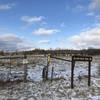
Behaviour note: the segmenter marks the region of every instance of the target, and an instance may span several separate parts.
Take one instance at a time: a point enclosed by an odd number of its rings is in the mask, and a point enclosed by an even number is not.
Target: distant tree
[[[2,51],[4,50],[0,51],[0,55],[4,56],[2,55],[4,55],[4,51]]]

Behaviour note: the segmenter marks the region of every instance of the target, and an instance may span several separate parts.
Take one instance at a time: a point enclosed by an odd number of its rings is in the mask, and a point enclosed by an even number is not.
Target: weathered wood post
[[[51,83],[53,79],[54,67],[52,67],[51,78]]]
[[[97,75],[100,76],[100,65],[99,63],[97,70],[99,71],[97,71]]]
[[[42,71],[42,76],[44,82],[46,79],[46,67],[44,67]]]
[[[48,70],[50,63],[50,55],[49,53],[47,57],[47,61],[46,72],[46,80],[48,80]]]
[[[27,56],[25,54],[24,56],[23,62],[24,66],[24,82],[28,81],[27,80],[27,63],[28,65]]]
[[[8,64],[9,68],[8,66],[9,70],[7,78],[9,82],[10,81],[11,73],[11,54],[8,59],[9,63]]]
[[[74,79],[73,80],[74,76],[74,70],[75,62],[73,58],[73,56],[72,56],[71,69],[71,86],[72,90],[74,87],[73,83]]]
[[[89,61],[88,66],[88,86],[90,86],[91,80],[91,61]]]

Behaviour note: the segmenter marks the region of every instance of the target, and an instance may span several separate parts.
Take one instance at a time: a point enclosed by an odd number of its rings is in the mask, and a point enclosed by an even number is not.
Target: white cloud
[[[76,4],[78,5],[74,5],[76,6],[71,8],[73,12],[80,12],[88,10],[87,9],[84,5],[80,4]]]
[[[18,36],[14,34],[3,34],[5,35],[0,35],[0,50],[6,50],[10,51],[21,50],[25,50],[33,48],[32,47],[32,45],[26,41],[23,40],[25,39],[18,37],[20,36]]]
[[[83,10],[86,8],[82,5],[78,5],[77,4],[76,9]]]
[[[13,42],[21,42],[21,40],[17,35],[13,34],[5,34],[0,36],[0,41]]]
[[[40,28],[38,29],[34,31],[33,30],[33,34],[38,35],[45,35],[43,36],[51,35],[57,32],[59,32],[59,30],[55,29],[50,29]]]
[[[97,15],[95,16],[98,21],[100,21],[100,15]]]
[[[49,44],[50,42],[50,40],[42,40],[38,41],[38,44]]]
[[[87,15],[88,16],[94,16],[96,15],[92,12],[88,12]]]
[[[79,33],[81,34],[75,35],[73,36],[68,39],[70,42],[78,48],[82,48],[95,47],[99,47],[100,49],[100,27],[96,27],[92,29],[89,29],[89,30]]]
[[[89,8],[93,10],[95,10],[100,9],[100,0],[91,0],[93,1],[89,4]]]
[[[45,18],[46,17],[40,16],[30,16],[32,17],[28,16],[25,16],[21,17],[21,20],[29,25],[35,23],[42,22]]]
[[[92,12],[88,13],[86,15],[93,18],[93,20],[97,21],[95,22],[98,23],[100,22],[100,14],[96,14]]]
[[[62,22],[60,26],[63,27],[65,27],[66,26],[64,22]]]
[[[14,5],[15,4],[0,4],[0,10],[7,10],[11,9]]]

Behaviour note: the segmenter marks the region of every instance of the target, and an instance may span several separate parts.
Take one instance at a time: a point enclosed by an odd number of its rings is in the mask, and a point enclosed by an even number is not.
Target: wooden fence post
[[[74,87],[73,83],[74,79],[73,80],[74,76],[74,71],[75,61],[73,60],[73,56],[72,56],[71,69],[71,86],[72,90]]]
[[[50,55],[49,53],[47,57],[47,61],[46,72],[46,80],[48,80],[48,70],[50,63]]]
[[[26,55],[24,55],[24,61],[23,59],[24,69],[24,82],[28,81],[27,80],[27,65],[28,63]]]
[[[89,61],[88,68],[88,86],[90,86],[91,80],[91,61]]]
[[[42,77],[44,81],[46,78],[46,67],[44,67],[42,71]]]
[[[8,66],[9,70],[7,78],[9,82],[10,81],[11,73],[11,55],[10,54],[8,61],[10,62],[8,64],[9,68]]]
[[[51,78],[51,83],[53,79],[54,67],[52,67]]]

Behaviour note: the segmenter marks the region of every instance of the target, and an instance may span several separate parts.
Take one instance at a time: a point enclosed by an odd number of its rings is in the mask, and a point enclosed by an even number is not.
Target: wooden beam
[[[65,61],[71,62],[71,60],[69,60],[57,57],[49,56],[52,58]]]
[[[0,57],[0,59],[19,59],[17,58],[22,59],[26,57],[22,56],[21,57],[19,56],[3,56],[5,57]]]

